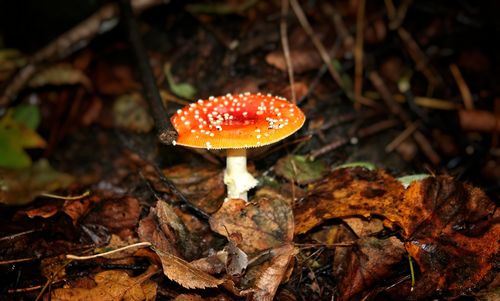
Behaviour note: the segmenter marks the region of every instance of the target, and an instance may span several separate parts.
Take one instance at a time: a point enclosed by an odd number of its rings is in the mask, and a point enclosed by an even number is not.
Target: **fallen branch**
[[[143,85],[145,97],[150,106],[155,123],[159,140],[165,144],[170,144],[177,139],[177,132],[175,131],[170,123],[160,95],[152,69],[149,63],[149,59],[145,49],[134,17],[130,0],[119,0],[120,8],[122,12],[122,20],[129,36],[133,52],[136,58],[139,70],[141,80]]]
[[[23,89],[29,80],[40,68],[41,64],[63,58],[87,46],[94,37],[105,32],[109,31],[117,25],[119,12],[118,6],[114,3],[110,3],[105,5],[85,20],[66,32],[38,51],[28,59],[28,63],[24,66],[13,76],[0,94],[0,108],[5,107],[16,98],[17,94]],[[159,0],[132,0],[132,7],[136,13],[165,1]]]
[[[461,125],[462,129],[467,130],[487,132],[500,132],[500,116],[499,116],[487,111],[477,110],[460,110],[458,113],[460,125]]]

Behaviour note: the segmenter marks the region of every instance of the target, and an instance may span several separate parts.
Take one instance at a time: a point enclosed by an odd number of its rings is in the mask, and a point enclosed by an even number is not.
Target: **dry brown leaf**
[[[322,61],[318,53],[315,49],[310,48],[306,49],[290,49],[290,56],[294,72],[299,74],[304,72],[318,69],[321,65]],[[267,63],[282,71],[286,71],[287,69],[285,58],[282,50],[277,50],[267,54],[265,59]]]
[[[53,216],[57,213],[59,212],[59,207],[57,204],[53,203],[49,203],[39,207],[26,210],[25,213],[29,218],[33,218],[37,217],[48,218]]]
[[[137,199],[133,197],[125,197],[121,199],[108,200],[104,202],[101,202],[101,206],[92,211],[85,219],[86,223],[91,223],[103,225],[112,231],[121,235],[119,236],[126,236],[121,234],[134,228],[135,228],[139,220],[140,212],[141,208]]]
[[[218,274],[222,272],[226,268],[228,253],[226,250],[222,250],[203,258],[198,259],[190,262],[190,265],[194,268],[198,269],[209,274]]]
[[[204,301],[205,299],[198,295],[192,294],[181,294],[174,298],[173,301]]]
[[[223,181],[223,173],[220,168],[208,167],[191,167],[187,165],[178,165],[164,170],[163,171],[166,177],[169,178],[191,203],[205,212],[210,213],[214,213],[221,205],[226,195],[225,188]]]
[[[97,195],[93,195],[84,199],[70,200],[65,200],[62,210],[65,213],[70,217],[75,225],[76,225],[79,219],[87,214],[91,209],[93,205],[101,201],[101,197]]]
[[[210,223],[212,230],[222,235],[226,236],[232,233],[240,233],[243,239],[239,247],[247,254],[276,247],[292,241],[293,237],[293,214],[290,206],[288,202],[277,194],[272,195],[258,195],[252,202],[248,203],[242,200],[234,199],[225,202],[221,208],[214,214],[210,217]]]
[[[156,267],[152,266],[144,273],[136,277],[130,277],[125,271],[115,270],[105,271],[95,275],[94,280],[97,285],[92,288],[61,288],[53,290],[50,294],[45,295],[45,300],[60,301],[94,301],[92,300],[109,301],[124,300],[129,301],[152,300],[156,299],[157,283],[148,279],[158,271]]]
[[[174,255],[156,250],[155,250],[161,260],[164,274],[171,280],[176,282],[182,286],[189,289],[199,288],[216,287],[224,282],[222,279],[218,279],[194,267],[188,262]]]
[[[174,210],[175,209],[164,201],[160,200],[156,203],[156,207],[152,210],[157,215],[158,225],[162,230],[165,233],[173,231],[175,234],[172,241],[174,243],[181,249],[183,257],[188,259],[192,259],[198,252],[198,247],[196,243],[195,244],[191,235],[186,228],[186,227]]]
[[[262,301],[273,300],[275,294],[278,287],[281,283],[289,268],[290,263],[298,251],[291,243],[288,243],[272,250],[271,252],[273,256],[271,260],[261,265],[256,267],[256,269],[253,273],[249,273],[250,277],[255,277],[251,288],[241,292],[241,295],[253,293],[251,300]]]
[[[139,226],[137,232],[141,241],[149,242],[153,245],[154,249],[162,252],[167,253],[178,255],[177,250],[174,245],[175,241],[175,234],[167,227],[168,232],[160,231],[156,220],[156,216],[153,211],[150,211],[149,215],[141,220],[139,223]]]
[[[235,277],[240,276],[246,269],[249,263],[247,254],[240,249],[233,241],[229,241],[228,245],[223,249],[227,251],[227,256],[226,271],[228,275]]]

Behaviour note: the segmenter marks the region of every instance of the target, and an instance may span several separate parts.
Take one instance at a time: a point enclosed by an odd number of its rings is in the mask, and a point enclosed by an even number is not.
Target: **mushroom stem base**
[[[242,199],[246,201],[248,200],[247,195],[248,190],[249,190],[256,186],[258,182],[247,170],[247,166],[246,149],[227,149],[227,160],[226,169],[224,173],[224,182],[227,186],[228,198],[230,199],[235,198]]]

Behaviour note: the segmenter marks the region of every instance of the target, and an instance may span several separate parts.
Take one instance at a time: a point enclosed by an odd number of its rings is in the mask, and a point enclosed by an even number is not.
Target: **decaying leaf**
[[[226,270],[227,274],[231,276],[239,276],[245,271],[247,267],[249,262],[247,254],[240,249],[233,241],[229,241],[228,245],[223,249],[228,253],[227,257]]]
[[[154,121],[148,112],[147,104],[139,93],[132,93],[134,94],[123,95],[116,99],[113,105],[113,120],[116,127],[140,133],[145,133],[151,131],[154,125]]]
[[[325,219],[353,216],[368,216],[376,214],[383,216],[392,221],[400,221],[401,210],[405,209],[411,212],[414,208],[409,207],[401,208],[394,206],[402,200],[404,189],[402,185],[392,177],[381,170],[373,171],[359,167],[353,168],[344,168],[335,170],[318,182],[313,184],[307,197],[294,208],[295,220],[295,233],[298,234],[304,233],[323,222]],[[405,221],[406,225],[410,221]]]
[[[155,250],[161,260],[164,274],[171,280],[176,282],[182,286],[188,288],[201,288],[216,287],[224,282],[222,279],[218,279],[194,267],[188,262],[175,255]]]
[[[0,203],[11,205],[22,205],[28,203],[41,194],[49,192],[69,186],[73,180],[71,176],[57,171],[52,168],[46,160],[42,159],[28,168],[17,170],[6,170],[0,169]]]
[[[80,70],[68,64],[57,64],[59,65],[54,65],[39,72],[29,81],[28,85],[33,88],[44,87],[42,86],[53,85],[57,86],[66,85],[71,85],[80,84],[89,90],[92,89],[92,85],[90,79]]]
[[[422,211],[403,217],[414,220],[417,224],[407,239],[406,248],[412,257],[416,259],[422,272],[421,277],[417,282],[413,293],[419,298],[431,295],[440,290],[453,298],[465,292],[479,288],[491,282],[497,271],[500,254],[500,226],[498,222],[500,214],[495,205],[481,190],[456,181],[452,177],[440,176],[413,183],[406,192],[404,202],[422,205]],[[425,216],[425,220],[414,215]]]
[[[246,275],[246,281],[252,282],[250,290],[249,288],[241,292],[241,295],[252,294],[251,300],[262,301],[273,300],[274,296],[279,285],[280,285],[288,271],[290,263],[298,251],[292,244],[288,243],[271,250],[272,258],[268,261],[256,267]],[[252,278],[251,280],[247,278]]]
[[[321,59],[317,51],[311,48],[305,49],[290,49],[290,55],[294,73],[303,73],[309,71],[318,69],[322,63]],[[282,71],[286,71],[287,67],[284,55],[282,49],[274,51],[267,54],[265,59],[268,64]]]
[[[104,226],[116,233],[120,233],[121,237],[126,237],[129,232],[136,226],[140,216],[140,207],[138,199],[130,196],[118,199],[112,199],[104,201],[96,208],[85,217],[85,222],[95,224],[99,224]]]
[[[24,150],[27,148],[42,148],[46,146],[46,142],[38,134],[35,130],[40,120],[40,114],[36,106],[26,105],[21,105],[8,110],[5,115],[0,118],[0,167],[13,168],[17,169],[26,168],[31,165],[31,159]]]
[[[176,238],[174,233],[167,228],[168,231],[163,231],[159,228],[155,213],[151,211],[148,216],[140,220],[138,230],[137,230],[140,240],[149,242],[153,245],[154,249],[163,252],[177,255],[179,253],[175,247]]]
[[[219,210],[210,217],[210,225],[212,230],[222,235],[227,236],[233,233],[240,233],[244,238],[239,246],[245,253],[250,254],[256,252],[283,245],[284,243],[291,242],[293,238],[293,227],[294,227],[292,210],[290,204],[278,194],[272,195],[263,195],[257,196],[252,202],[248,203],[242,200],[234,199],[225,202]]]
[[[0,51],[0,81],[3,81],[10,77],[12,73],[13,73],[19,68],[25,65],[27,61],[26,57],[17,49],[6,48],[2,48]]]
[[[419,181],[414,181],[405,191],[399,182],[382,171],[371,171],[361,168],[336,170],[323,180],[313,185],[306,199],[295,207],[296,233],[303,233],[327,219],[354,216],[363,216],[378,215],[386,218],[386,224],[398,225],[401,229],[402,236],[406,239],[405,248],[416,260],[422,272],[412,293],[415,298],[423,298],[430,297],[437,291],[452,297],[483,286],[493,279],[495,263],[500,255],[499,250],[500,225],[496,222],[499,214],[494,203],[490,200],[478,189],[458,182],[447,176],[429,177]]]
[[[191,235],[182,221],[177,215],[172,207],[164,201],[160,200],[156,202],[156,206],[153,210],[157,217],[159,227],[163,230],[164,233],[169,233],[171,228],[175,235],[174,240],[175,244],[179,247],[182,252],[183,257],[190,259],[198,253],[198,246],[194,243]]]
[[[382,280],[387,280],[395,270],[394,266],[402,261],[406,252],[402,242],[394,236],[387,239],[379,239],[375,237],[366,237],[357,241],[353,246],[335,253],[334,270],[334,274],[340,281],[338,288],[340,293],[339,300],[349,300],[358,299],[355,297],[361,297],[361,293],[371,288],[378,282]]]
[[[105,271],[95,275],[94,279],[96,286],[92,288],[62,288],[56,289],[45,296],[45,300],[60,301],[78,301],[97,300],[106,301],[127,300],[131,301],[152,300],[156,299],[156,293],[158,284],[148,279],[158,271],[156,267],[152,266],[144,273],[136,277],[131,277],[126,271],[116,270]]]
[[[168,62],[164,67],[164,73],[165,75],[171,91],[175,94],[181,97],[188,99],[192,99],[196,93],[196,88],[191,85],[188,83],[178,83],[175,81],[171,71],[171,66]]]
[[[192,167],[185,165],[177,165],[163,170],[165,176],[171,180],[176,186],[186,197],[191,203],[205,212],[210,213],[214,213],[221,205],[226,195],[224,182],[223,181],[223,171],[219,168],[212,166],[206,167],[202,166]]]
[[[323,175],[327,167],[320,161],[310,161],[307,157],[298,155],[289,155],[277,161],[275,168],[275,172],[288,180],[296,182],[298,184],[307,184],[320,179]]]

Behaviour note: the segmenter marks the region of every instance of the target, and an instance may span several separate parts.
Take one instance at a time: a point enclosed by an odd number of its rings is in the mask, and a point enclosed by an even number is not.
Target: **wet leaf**
[[[421,212],[416,212],[404,217],[413,220],[416,224],[407,239],[405,246],[412,257],[417,261],[422,273],[416,284],[413,294],[420,298],[432,295],[436,291],[442,291],[447,295],[453,297],[459,296],[465,292],[479,288],[490,282],[497,273],[496,269],[500,252],[500,225],[498,221],[500,214],[495,205],[482,191],[469,185],[457,182],[453,178],[445,176],[427,178],[421,181],[411,183],[405,195],[405,203],[420,204]]]
[[[90,79],[81,70],[77,69],[72,66],[68,64],[58,64],[45,69],[35,74],[31,79],[28,85],[33,88],[44,87],[42,86],[53,85],[57,86],[66,85],[71,85],[80,84],[89,90],[93,88]]]
[[[40,120],[40,115],[37,107],[32,106],[21,105],[13,109],[9,109],[5,115],[0,120],[0,167],[15,168],[25,168],[31,166],[31,160],[24,150],[26,148],[38,148],[45,147],[46,143],[36,132],[34,129],[38,124]]]
[[[55,301],[71,301],[98,300],[105,301],[126,300],[130,301],[151,300],[155,300],[157,288],[158,284],[148,279],[157,272],[157,267],[150,267],[146,272],[136,277],[131,277],[126,271],[116,270],[105,271],[95,275],[94,280],[97,286],[90,288],[61,288],[55,289],[44,299]]]
[[[147,109],[147,104],[139,93],[134,93],[121,96],[114,101],[112,112],[113,110],[113,118],[115,126],[132,131],[140,133],[145,133],[151,131],[154,125],[154,122]]]
[[[278,194],[272,195],[262,195],[257,197],[249,203],[238,199],[232,199],[225,202],[219,210],[210,217],[210,225],[212,230],[222,235],[227,236],[233,233],[239,233],[244,238],[239,247],[247,254],[283,245],[284,243],[291,242],[293,238],[293,217],[291,208],[289,203]]]
[[[352,216],[369,216],[375,214],[381,215],[392,221],[408,224],[410,222],[401,220],[401,210],[413,211],[415,209],[408,206],[405,208],[399,208],[394,204],[398,204],[403,197],[404,188],[401,184],[382,170],[372,171],[362,167],[357,167],[353,168],[347,168],[337,169],[332,172],[322,180],[314,184],[309,188],[309,192],[304,201],[296,205],[294,209],[295,219],[295,233],[299,234],[304,233],[323,222],[326,219],[347,217]]]
[[[481,287],[490,282],[494,274],[495,260],[499,255],[500,224],[494,222],[498,215],[495,204],[478,189],[458,182],[447,176],[429,177],[420,181],[414,181],[405,192],[400,183],[380,170],[374,171],[358,168],[336,170],[323,180],[313,185],[308,196],[304,202],[295,207],[296,233],[303,233],[327,219],[354,216],[363,216],[378,215],[386,218],[386,224],[401,227],[401,234],[406,239],[405,247],[418,264],[422,272],[412,293],[415,298],[427,298],[439,290],[449,297],[457,296],[467,291]]]
[[[33,130],[37,128],[40,123],[41,119],[41,115],[39,111],[37,106],[31,105],[18,105],[14,110],[12,114],[12,119],[19,123],[23,124],[28,128]]]
[[[155,250],[161,260],[164,274],[171,280],[176,282],[186,288],[199,288],[216,287],[224,282],[222,279],[218,279],[196,268],[186,261],[172,254]]]
[[[322,161],[310,161],[307,157],[298,155],[289,155],[277,161],[275,168],[275,172],[288,180],[293,181],[301,185],[310,183],[321,178],[325,171],[326,167]]]
[[[186,99],[192,99],[195,95],[197,91],[196,90],[193,86],[187,83],[178,83],[175,81],[171,72],[171,66],[170,64],[166,64],[164,68],[164,73],[168,82],[171,91],[175,94]]]
[[[0,203],[11,205],[22,205],[28,203],[41,194],[68,187],[73,182],[73,178],[69,175],[57,171],[52,168],[46,160],[40,160],[28,168],[17,170],[4,170],[0,169]]]

